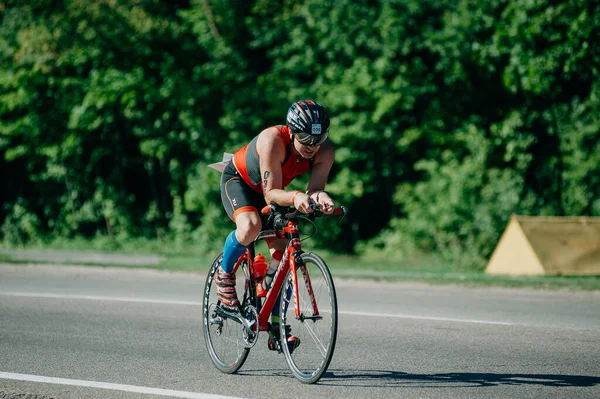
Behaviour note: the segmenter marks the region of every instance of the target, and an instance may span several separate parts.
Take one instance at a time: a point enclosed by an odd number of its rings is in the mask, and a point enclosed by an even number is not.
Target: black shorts
[[[265,217],[259,213],[266,204],[263,194],[257,192],[246,184],[231,161],[225,168],[222,174],[221,182],[220,186],[222,203],[230,219],[234,221],[237,215],[244,212],[258,212],[264,225],[265,221]]]

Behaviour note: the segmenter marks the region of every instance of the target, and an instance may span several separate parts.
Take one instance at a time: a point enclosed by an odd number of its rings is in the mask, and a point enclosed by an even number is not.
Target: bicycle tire
[[[242,328],[240,324],[230,319],[225,318],[221,318],[221,323],[211,322],[218,317],[215,313],[215,309],[218,303],[217,299],[216,286],[214,283],[214,276],[220,267],[222,259],[222,253],[215,258],[212,264],[207,277],[204,289],[203,300],[203,323],[204,337],[208,352],[213,363],[219,371],[228,374],[232,374],[239,370],[247,359],[250,349],[245,347]],[[237,277],[236,291],[243,294],[245,285],[246,287],[245,279],[240,279],[241,275]],[[237,274],[243,273],[245,276],[247,272],[247,267],[241,267],[244,271],[238,270]]]
[[[288,365],[293,375],[303,383],[312,384],[318,381],[326,371],[333,356],[337,337],[338,319],[337,300],[335,288],[331,274],[324,260],[314,253],[305,253],[300,256],[304,264],[297,269],[298,285],[298,302],[301,314],[304,318],[297,319],[295,312],[295,303],[289,290],[293,284],[290,271],[281,291],[281,332],[290,330],[290,334],[297,337],[300,341],[298,347],[288,346],[286,334],[281,333],[281,346]],[[307,269],[311,283],[321,319],[314,319],[313,308],[309,295],[302,267]]]

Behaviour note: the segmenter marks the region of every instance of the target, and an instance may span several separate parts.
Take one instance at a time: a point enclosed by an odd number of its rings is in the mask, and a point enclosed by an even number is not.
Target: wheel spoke
[[[308,324],[307,322],[304,322],[304,328],[308,331],[310,335],[313,339],[316,345],[318,343],[317,347],[321,352],[322,356],[326,356],[327,349],[326,346],[314,331]]]

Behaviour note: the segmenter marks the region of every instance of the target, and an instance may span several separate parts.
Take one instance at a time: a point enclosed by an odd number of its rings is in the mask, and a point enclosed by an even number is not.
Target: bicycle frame
[[[313,310],[313,316],[310,318],[319,318],[319,312],[309,276],[307,271],[299,256],[302,252],[299,234],[298,223],[296,219],[291,219],[282,230],[267,230],[260,233],[254,242],[238,260],[235,265],[235,272],[244,261],[247,261],[250,269],[250,281],[254,285],[253,276],[254,243],[267,238],[288,238],[287,246],[281,261],[276,271],[272,284],[266,296],[258,314],[259,326],[259,331],[266,331],[270,328],[268,320],[290,269],[291,271],[294,303],[295,307],[296,318],[300,319],[302,316],[300,312],[298,288],[298,277],[297,270],[300,269],[305,280],[306,287],[311,299]]]

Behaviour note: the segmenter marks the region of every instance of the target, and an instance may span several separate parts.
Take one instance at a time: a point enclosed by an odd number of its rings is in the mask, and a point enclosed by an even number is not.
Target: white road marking
[[[125,297],[112,297],[102,296],[80,295],[58,294],[45,293],[43,294],[39,293],[17,292],[0,292],[0,295],[22,297],[41,298],[64,299],[89,300],[105,301],[124,302],[163,304],[165,304],[195,306],[201,306],[202,302],[192,301],[169,300],[145,298]]]
[[[181,398],[196,399],[237,399],[232,397],[209,394],[184,391],[129,385],[118,384],[103,382],[80,380],[31,375],[4,372],[0,372],[0,379],[4,379],[33,382],[85,387],[137,393]]]
[[[92,296],[86,295],[47,294],[20,292],[0,292],[0,295],[20,297],[42,298],[65,299],[88,300],[123,302],[158,304],[194,306],[202,306],[202,302],[196,301],[168,300],[145,298],[123,297]],[[510,326],[519,325],[516,323],[470,319],[465,319],[438,317],[409,315],[403,314],[366,312],[348,311],[339,311],[338,314],[345,315],[397,318],[438,321],[440,321],[481,324],[492,325],[503,325]]]
[[[492,321],[469,319],[461,319],[453,318],[437,317],[419,316],[399,314],[393,314],[375,313],[371,312],[367,313],[359,312],[347,311],[342,312],[337,312],[340,314],[381,317],[402,318],[411,319],[427,320],[440,321],[459,322],[468,323],[485,324],[494,325],[505,325],[510,326],[517,325],[516,323],[504,322]]]

